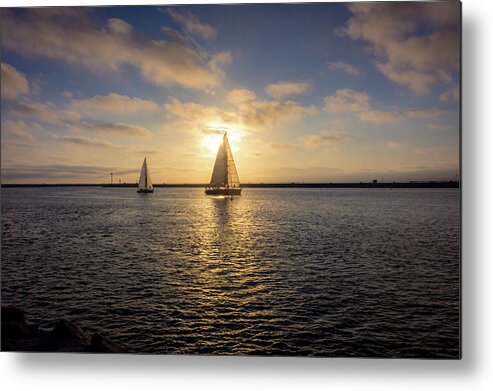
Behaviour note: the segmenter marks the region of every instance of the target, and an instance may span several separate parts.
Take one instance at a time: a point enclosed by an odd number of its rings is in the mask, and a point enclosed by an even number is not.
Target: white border
[[[491,43],[493,39],[492,2],[477,0],[464,0],[463,5],[463,140],[462,148],[463,224],[463,359],[459,361],[341,359],[218,357],[49,354],[0,353],[0,381],[4,389],[27,390],[76,390],[91,391],[96,389],[125,390],[167,389],[172,390],[214,390],[221,389],[244,390],[270,389],[299,390],[325,389],[344,390],[482,390],[489,389],[493,383],[493,324],[492,320],[493,278],[493,257],[490,251],[493,198],[493,154],[492,101],[491,96],[493,66]],[[3,0],[1,6],[79,5],[114,5],[135,4],[135,1],[38,1]],[[143,4],[156,4],[173,3],[164,1],[147,1]],[[176,3],[199,3],[196,1],[177,1]]]

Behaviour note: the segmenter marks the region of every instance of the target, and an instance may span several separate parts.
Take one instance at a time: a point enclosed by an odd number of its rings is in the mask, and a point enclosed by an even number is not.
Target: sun
[[[219,147],[222,141],[222,137],[224,137],[220,134],[210,134],[203,136],[201,144],[211,152],[216,153],[217,153]]]
[[[221,145],[224,133],[227,132],[229,143],[232,151],[236,153],[239,149],[239,145],[241,140],[241,132],[239,128],[233,128],[220,123],[214,123],[214,124],[207,126],[208,133],[202,135],[200,142],[202,147],[207,153],[207,154],[211,153],[215,156],[217,153],[220,145]]]

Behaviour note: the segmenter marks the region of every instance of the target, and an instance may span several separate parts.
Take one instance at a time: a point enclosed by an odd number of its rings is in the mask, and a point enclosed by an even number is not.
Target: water
[[[233,201],[205,196],[202,189],[157,188],[153,194],[140,195],[132,188],[81,187],[77,188],[2,188],[2,217],[2,304],[24,308],[28,318],[49,329],[58,318],[69,318],[90,332],[98,332],[133,352],[180,354],[242,354],[458,358],[459,353],[460,211],[460,193],[458,189],[247,189]]]

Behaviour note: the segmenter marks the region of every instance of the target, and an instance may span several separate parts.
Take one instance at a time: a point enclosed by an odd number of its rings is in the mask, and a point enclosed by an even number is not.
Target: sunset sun
[[[223,135],[219,134],[208,134],[203,137],[201,143],[202,145],[208,152],[217,153],[219,147],[221,143]]]

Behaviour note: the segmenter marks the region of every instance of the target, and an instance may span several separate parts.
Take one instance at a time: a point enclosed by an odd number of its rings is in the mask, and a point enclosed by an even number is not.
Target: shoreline
[[[461,184],[457,181],[417,181],[413,182],[368,182],[346,183],[298,183],[294,182],[288,183],[246,183],[241,185],[242,188],[460,188]],[[1,188],[45,187],[101,187],[124,188],[136,188],[139,186],[135,183],[128,184],[88,183],[69,183],[47,184],[43,183],[41,184],[0,184]],[[208,184],[197,184],[180,183],[176,184],[154,184],[154,188],[205,188]]]

